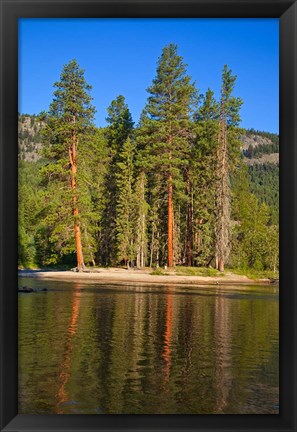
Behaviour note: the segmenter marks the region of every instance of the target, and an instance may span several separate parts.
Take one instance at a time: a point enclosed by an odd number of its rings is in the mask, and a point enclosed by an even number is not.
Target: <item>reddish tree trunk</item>
[[[168,179],[168,266],[169,268],[173,268],[174,264],[174,258],[173,239],[173,195],[172,180],[172,176],[173,175],[169,174]]]
[[[189,173],[187,173],[187,184],[186,182],[187,198],[186,219],[186,225],[187,229],[186,234],[186,265],[188,266],[192,266],[193,261],[192,256],[192,216],[191,195],[191,188],[189,176]]]
[[[173,269],[174,265],[174,255],[173,234],[174,223],[173,214],[173,194],[172,175],[169,169],[168,180],[168,267]],[[170,134],[168,141],[169,147],[170,150],[172,145],[172,136]],[[171,162],[172,156],[171,150],[169,152],[169,159]]]
[[[220,272],[224,272],[224,261],[222,258],[218,260],[218,269]]]
[[[73,197],[73,204],[74,226],[75,244],[76,248],[77,262],[77,266],[78,270],[83,270],[85,267],[83,256],[82,248],[81,235],[79,220],[78,200],[77,193],[76,177],[77,171],[77,159],[76,140],[73,136],[72,144],[69,149],[69,153],[71,168],[71,185]]]

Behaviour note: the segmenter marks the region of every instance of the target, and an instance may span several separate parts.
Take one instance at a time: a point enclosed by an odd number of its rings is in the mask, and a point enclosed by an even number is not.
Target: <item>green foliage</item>
[[[125,142],[119,155],[119,160],[117,163],[116,184],[118,191],[116,206],[116,228],[117,250],[117,258],[120,263],[123,259],[128,265],[132,261],[135,255],[134,245],[133,224],[134,226],[133,213],[133,190],[132,192],[134,172],[133,171],[133,157],[135,150],[135,148],[130,138],[127,138],[126,142]]]
[[[40,249],[47,251],[44,257],[40,257],[40,261],[46,264],[54,264],[60,261],[65,256],[72,256],[76,250],[76,246],[74,242],[74,210],[73,197],[75,193],[80,216],[76,220],[80,226],[82,236],[84,240],[84,252],[88,257],[88,261],[92,261],[95,245],[91,240],[91,231],[95,219],[92,215],[92,202],[87,189],[83,183],[79,184],[80,176],[80,169],[76,172],[76,167],[79,162],[76,155],[80,146],[84,147],[84,143],[88,143],[94,139],[94,130],[92,123],[95,110],[91,103],[91,98],[89,94],[91,87],[86,83],[83,71],[74,59],[64,66],[61,74],[60,81],[55,83],[56,90],[51,104],[43,134],[44,141],[43,156],[47,162],[42,168],[43,184],[46,188],[45,197],[47,206],[43,209],[44,217],[40,229]],[[76,186],[75,191],[71,185],[71,178],[75,179]],[[71,169],[75,164],[75,173]]]
[[[39,220],[39,210],[42,204],[43,198],[43,192],[38,187],[38,164],[23,161],[19,161],[18,170],[18,204],[18,265],[24,267],[35,267],[38,261],[37,254],[37,248],[35,236]]]
[[[88,132],[92,124],[95,109],[91,104],[92,99],[89,93],[92,87],[86,83],[84,76],[84,70],[80,68],[76,60],[71,60],[68,64],[64,65],[59,82],[54,83],[57,90],[54,93],[54,99],[50,107],[47,129],[47,133],[53,143],[59,142],[63,141],[64,145],[68,145],[69,140],[74,133],[80,137],[81,134]]]
[[[234,190],[233,213],[234,222],[231,266],[241,268],[252,268],[256,270],[261,270],[270,269],[275,271],[278,267],[278,249],[279,251],[278,229],[278,225],[270,225],[269,209],[266,204],[260,203],[256,196],[250,192],[246,166],[237,172],[237,177],[234,181]]]
[[[214,244],[214,206],[215,198],[216,180],[214,175],[216,167],[216,152],[218,141],[218,129],[219,105],[214,98],[214,94],[209,88],[202,98],[202,103],[195,117],[196,121],[193,131],[194,137],[191,148],[189,173],[191,181],[192,202],[193,210],[193,240],[192,245],[194,261],[196,265],[201,266],[207,265],[213,256]]]
[[[147,182],[145,173],[141,171],[135,181],[134,191],[133,198],[133,222],[134,240],[136,256],[136,264],[138,268],[144,267],[147,257],[147,245],[148,241],[147,230],[147,219],[149,207],[146,201]]]
[[[208,267],[198,267],[200,268],[194,267],[187,267],[177,266],[175,270],[175,274],[182,276],[193,276],[214,277],[219,277],[224,276],[224,273],[212,268]]]
[[[239,112],[241,107],[243,103],[242,99],[237,97],[232,96],[234,89],[237,76],[232,74],[232,70],[228,69],[228,65],[224,65],[222,76],[221,101],[220,107],[221,113],[228,126],[232,126],[234,127],[239,125],[240,120],[240,116]]]
[[[252,193],[256,196],[261,203],[265,203],[269,208],[271,221],[272,224],[277,225],[279,221],[279,164],[268,164],[261,165],[263,164],[256,164],[249,166],[248,170],[248,174],[250,181],[250,189]]]
[[[215,179],[216,183],[215,188],[215,200],[214,213],[215,217],[214,224],[215,250],[215,267],[223,271],[225,264],[229,257],[231,245],[230,243],[231,233],[231,200],[230,175],[234,169],[239,156],[239,150],[240,146],[238,125],[240,120],[239,110],[242,104],[242,99],[232,96],[236,80],[236,76],[232,75],[232,71],[225,65],[223,69],[222,78],[219,121],[218,130],[218,142],[216,154],[216,158]]]
[[[165,176],[170,172],[173,176],[175,185],[182,180],[181,169],[188,163],[189,145],[187,134],[189,134],[191,115],[196,99],[196,92],[194,84],[191,83],[191,79],[186,73],[186,66],[183,62],[181,57],[177,54],[177,47],[171,44],[164,48],[161,56],[158,61],[157,74],[148,90],[150,95],[142,118],[141,129],[138,139],[140,146],[145,148],[144,154],[146,157],[145,163],[150,169],[157,171],[161,169]]]
[[[164,272],[164,270],[162,268],[158,267],[157,268],[149,274],[159,276],[164,276],[169,275],[168,273]]]
[[[80,186],[80,208],[81,218],[82,238],[84,249],[84,255],[86,262],[90,262],[94,265],[94,261],[101,261],[99,251],[102,247],[105,227],[105,222],[103,217],[103,213],[107,203],[108,197],[105,192],[105,181],[111,157],[106,138],[104,129],[97,129],[94,136],[89,137],[89,139],[81,141],[80,151],[78,158],[78,164],[80,168],[78,175],[78,183]]]
[[[112,149],[116,153],[120,151],[123,145],[132,132],[134,123],[130,112],[127,104],[126,104],[124,96],[120,95],[114,100],[113,100],[107,110],[108,114],[106,120],[109,125],[106,131],[106,135],[107,139],[110,144]]]
[[[228,264],[240,272],[272,272],[277,276],[278,264],[278,228],[279,166],[273,164],[245,166],[239,158],[240,136],[243,132],[238,128],[241,99],[232,96],[236,79],[226,65],[223,70],[221,97],[217,102],[211,89],[199,96],[175,45],[167,45],[158,60],[156,76],[148,90],[149,96],[139,124],[136,128],[123,95],[118,96],[107,109],[107,128],[93,127],[94,108],[91,104],[90,87],[85,81],[83,72],[74,59],[64,66],[49,112],[38,116],[19,115],[19,265],[23,267],[60,265],[74,266],[76,262],[76,249],[73,232],[75,220],[79,222],[85,263],[104,266],[118,264],[157,267],[153,274],[165,274],[162,269],[167,261],[168,219],[168,176],[172,177],[174,218],[174,254],[177,274],[208,276],[216,276],[220,273],[210,267],[214,262],[216,247],[215,225],[217,221],[216,202],[218,190],[217,161],[220,122],[227,122],[228,196],[230,200],[230,242],[231,252]],[[76,141],[77,159],[76,188],[79,216],[74,220],[71,161],[69,157],[69,148],[74,137]],[[274,151],[278,145],[277,136],[262,132],[258,134],[271,140],[272,144],[258,146],[258,153]],[[36,153],[42,140],[42,151]],[[254,130],[244,132],[253,135]]]
[[[277,269],[276,271],[270,270],[258,270],[247,268],[241,269],[235,268],[231,268],[232,273],[240,275],[244,275],[251,279],[257,280],[262,279],[278,280],[279,278],[279,273]]]
[[[168,188],[169,182],[173,185],[173,195],[174,219],[178,221],[181,208],[185,206],[185,186],[184,171],[189,164],[191,120],[197,103],[197,92],[193,83],[187,74],[186,67],[181,56],[177,52],[177,46],[170,44],[163,49],[161,56],[158,60],[156,76],[148,90],[149,95],[146,106],[142,114],[140,128],[137,135],[137,140],[142,158],[141,165],[148,175],[148,186],[151,192],[147,199],[150,206],[151,232],[151,266],[153,261],[165,263],[167,258],[167,232],[166,225],[169,224],[167,213]],[[175,249],[176,253],[175,259],[177,263],[181,258],[178,250],[182,249],[179,238],[183,228],[176,223],[174,227]],[[159,225],[158,221],[165,221]]]
[[[109,150],[109,164],[105,173],[103,198],[104,204],[102,220],[101,242],[98,255],[99,261],[102,265],[116,264],[119,249],[116,223],[117,213],[117,208],[119,200],[119,195],[121,192],[117,183],[117,176],[121,168],[118,164],[120,161],[120,155],[127,140],[133,133],[133,123],[131,114],[123,96],[119,95],[115,100],[113,100],[107,110],[108,114],[107,121],[109,125],[104,132]]]

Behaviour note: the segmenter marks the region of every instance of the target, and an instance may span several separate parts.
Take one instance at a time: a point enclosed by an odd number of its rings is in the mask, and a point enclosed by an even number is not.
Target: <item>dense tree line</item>
[[[251,191],[258,199],[261,203],[265,203],[269,208],[270,216],[271,220],[271,224],[278,225],[279,221],[279,165],[277,164],[267,163],[263,165],[261,164],[256,164],[248,166],[248,171],[250,182],[249,181]]]
[[[251,192],[247,174],[240,158],[240,108],[243,101],[233,95],[236,78],[227,66],[223,67],[220,99],[216,100],[210,88],[204,96],[199,94],[175,45],[165,46],[158,61],[156,75],[148,89],[148,98],[139,122],[135,125],[124,96],[120,95],[107,108],[107,128],[94,127],[94,108],[92,104],[91,87],[85,82],[84,73],[74,59],[64,66],[49,111],[40,115],[39,120],[43,122],[43,146],[40,161],[33,163],[19,161],[19,266],[67,264],[83,270],[85,265],[163,266],[173,267],[177,265],[200,266],[212,266],[223,271],[226,264],[247,267],[276,269],[278,264],[278,238],[276,221],[271,219],[269,209]]]
[[[279,153],[279,145],[274,143],[268,143],[266,144],[259,144],[255,146],[249,145],[248,149],[245,150],[244,153],[245,156],[250,159],[254,158],[258,158],[265,154]]]
[[[264,138],[265,138],[269,139],[272,143],[278,146],[279,146],[279,135],[274,133],[252,129],[245,129],[245,134],[248,136],[254,135],[258,135]]]

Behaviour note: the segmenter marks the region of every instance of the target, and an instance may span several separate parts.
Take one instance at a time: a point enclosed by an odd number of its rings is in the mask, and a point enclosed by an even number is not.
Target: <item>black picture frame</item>
[[[68,0],[54,1],[0,0],[1,14],[1,111],[0,126],[1,134],[0,157],[1,170],[0,185],[0,206],[1,311],[1,384],[0,431],[7,431],[146,431],[237,431],[296,431],[297,385],[296,362],[296,317],[297,313],[296,258],[297,232],[296,228],[297,190],[296,177],[297,155],[297,5],[295,1],[277,0],[239,0],[147,1],[99,1]],[[280,318],[280,413],[276,415],[42,415],[18,415],[17,410],[17,225],[17,159],[18,49],[18,18],[114,17],[123,18],[143,17],[190,18],[196,17],[219,18],[280,18]]]

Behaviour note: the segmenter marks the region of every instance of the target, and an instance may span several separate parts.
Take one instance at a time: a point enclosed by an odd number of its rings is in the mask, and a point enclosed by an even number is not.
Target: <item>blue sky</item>
[[[120,94],[124,95],[136,124],[148,96],[146,91],[156,74],[156,64],[163,47],[170,43],[177,44],[181,55],[188,66],[188,73],[196,83],[198,89],[203,93],[210,87],[215,93],[216,97],[220,95],[221,73],[224,64],[228,64],[237,78],[234,94],[245,100],[241,111],[242,127],[275,132],[279,131],[279,19],[106,19],[26,19],[19,19],[19,112],[24,113],[35,114],[48,109],[53,97],[53,83],[59,79],[63,65],[75,58],[85,71],[86,80],[93,88],[91,93],[97,110],[96,117],[96,125],[105,126],[106,110],[112,100]]]

